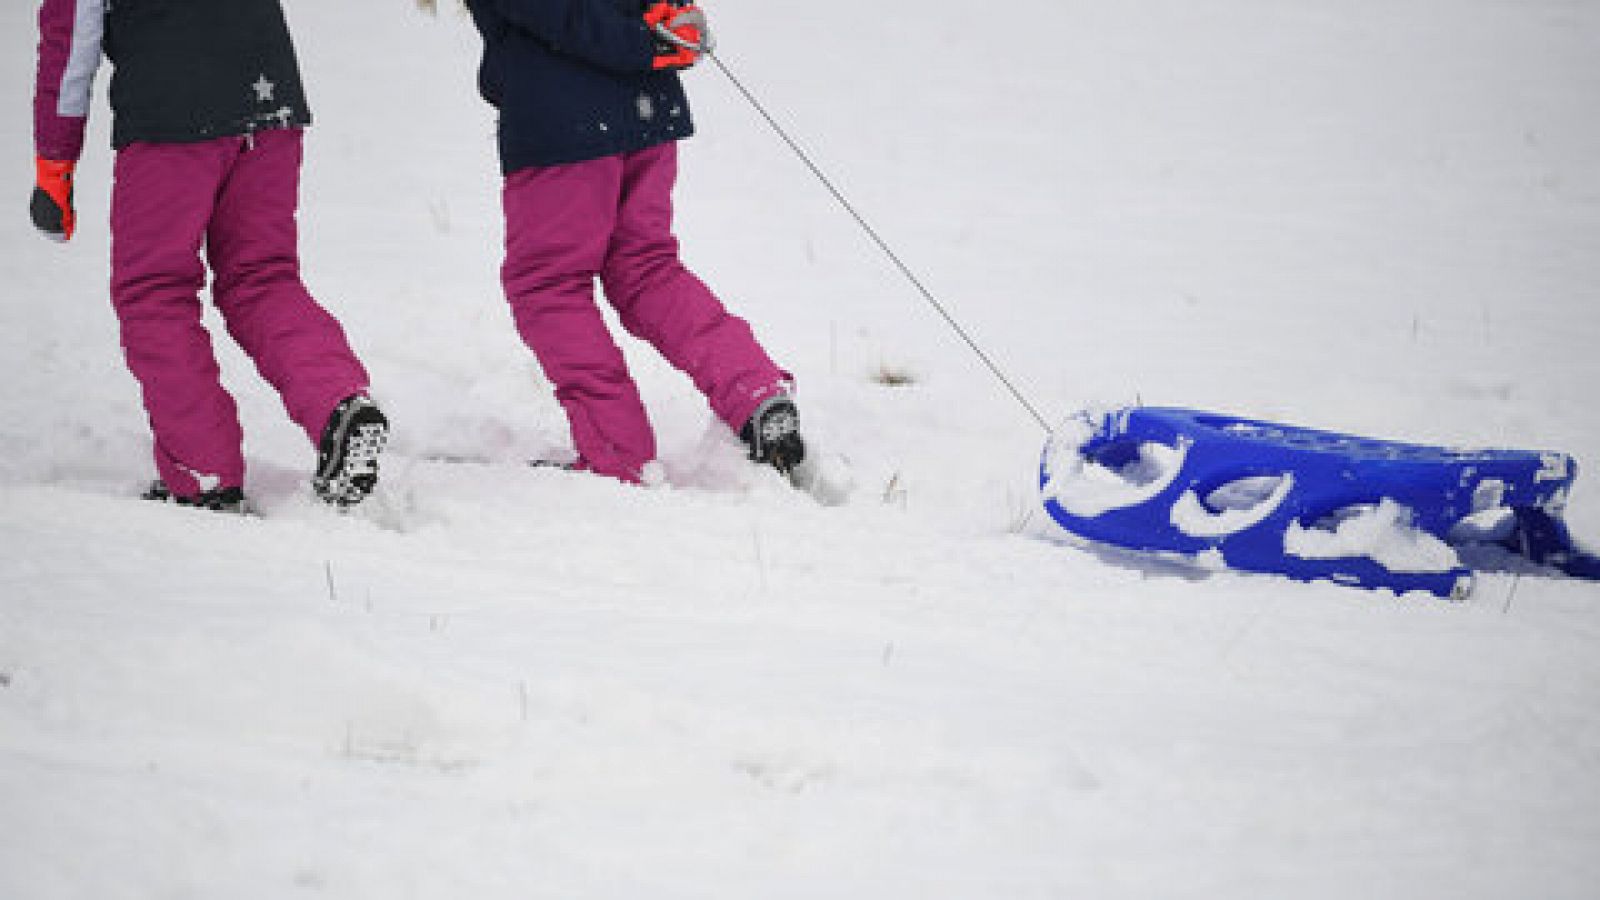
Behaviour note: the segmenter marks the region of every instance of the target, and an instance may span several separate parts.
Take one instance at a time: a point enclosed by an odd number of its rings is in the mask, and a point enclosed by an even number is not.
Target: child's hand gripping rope
[[[678,3],[662,0],[648,7],[644,16],[645,23],[655,34],[661,44],[652,64],[657,69],[685,69],[693,66],[702,55],[713,51],[714,45],[705,13],[692,3]]]

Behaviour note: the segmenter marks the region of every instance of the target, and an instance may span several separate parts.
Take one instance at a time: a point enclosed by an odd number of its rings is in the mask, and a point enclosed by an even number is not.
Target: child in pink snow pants
[[[486,45],[479,90],[498,109],[506,240],[502,279],[518,332],[539,360],[568,418],[579,468],[636,483],[656,454],[655,439],[641,397],[596,303],[597,280],[628,333],[651,344],[707,397],[713,413],[745,441],[752,459],[788,472],[804,458],[789,374],[773,363],[745,321],[733,315],[681,261],[672,226],[672,192],[677,173],[677,141],[692,133],[687,102],[675,71],[694,62],[701,45],[705,19],[694,7],[626,0],[466,0]]]
[[[243,437],[234,400],[223,386],[199,299],[210,263],[212,298],[231,335],[281,397],[290,418],[304,430],[318,455],[313,485],[321,499],[342,507],[360,501],[372,488],[388,426],[366,395],[369,379],[340,326],[308,293],[299,274],[296,215],[304,127],[309,121],[289,36],[277,0],[234,0],[228,16],[216,16],[211,0],[168,0],[158,17],[121,2],[108,9],[103,0],[43,0],[40,15],[41,34],[36,115],[38,179],[31,210],[36,225],[48,235],[66,241],[75,229],[71,177],[81,150],[92,79],[103,46],[112,58],[113,143],[117,150],[111,208],[111,294],[128,366],[139,383],[153,435],[158,480],[145,496],[215,509],[244,510]]]
[[[729,313],[706,286],[678,260],[678,243],[671,233],[671,190],[676,172],[676,144],[669,143],[642,150],[569,165],[525,168],[509,176],[503,186],[508,248],[502,276],[519,334],[537,356],[567,415],[582,467],[626,480],[637,480],[643,465],[656,457],[655,438],[636,387],[596,305],[594,291],[596,275],[627,332],[653,345],[672,365],[689,375],[720,419],[738,431],[766,401],[782,396],[790,377],[770,360],[745,321]]]

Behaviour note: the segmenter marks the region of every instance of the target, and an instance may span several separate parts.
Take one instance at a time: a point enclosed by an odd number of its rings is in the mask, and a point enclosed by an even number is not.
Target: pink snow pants
[[[598,277],[625,330],[652,345],[706,396],[715,415],[737,432],[765,398],[784,390],[791,377],[772,362],[744,320],[730,314],[708,288],[682,264],[671,228],[672,192],[677,170],[675,143],[667,143],[650,149],[573,164],[519,170],[506,178],[503,196],[507,237],[502,279],[519,334],[538,359],[568,417],[579,467],[628,481],[638,481],[643,465],[656,457],[655,438],[638,390],[595,302],[594,281]]]
[[[201,248],[213,272],[212,298],[231,335],[280,395],[290,417],[315,444],[338,401],[367,389],[368,375],[349,347],[341,327],[309,294],[299,276],[296,215],[303,134],[296,128],[194,143],[129,145],[116,155],[111,217],[112,239],[111,293],[128,365],[141,387],[152,431],[157,472],[174,494],[185,497],[210,488],[242,486],[245,468],[241,429],[234,400],[222,385],[198,295],[207,281]]]

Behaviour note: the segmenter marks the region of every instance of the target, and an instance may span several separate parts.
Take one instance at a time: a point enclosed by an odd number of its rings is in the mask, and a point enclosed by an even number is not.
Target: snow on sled
[[[1464,560],[1492,548],[1503,558],[1510,553],[1577,578],[1600,580],[1600,557],[1576,546],[1561,516],[1578,469],[1570,455],[1514,450],[1466,450],[1387,441],[1181,408],[1131,407],[1107,413],[1081,413],[1047,442],[1039,475],[1045,509],[1059,526],[1076,536],[1132,550],[1182,556],[1203,565],[1403,592],[1420,590],[1447,597],[1462,597],[1471,589],[1473,570]]]

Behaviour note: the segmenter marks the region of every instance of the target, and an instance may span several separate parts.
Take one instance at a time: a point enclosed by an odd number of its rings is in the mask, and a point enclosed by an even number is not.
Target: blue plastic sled
[[[1040,468],[1044,506],[1056,523],[1075,535],[1124,548],[1186,557],[1203,565],[1404,592],[1420,590],[1447,597],[1465,596],[1473,581],[1459,551],[1492,546],[1578,578],[1600,580],[1600,557],[1576,546],[1561,516],[1578,468],[1569,455],[1511,450],[1465,450],[1392,442],[1179,408],[1134,407],[1105,414],[1082,414],[1050,439]]]

